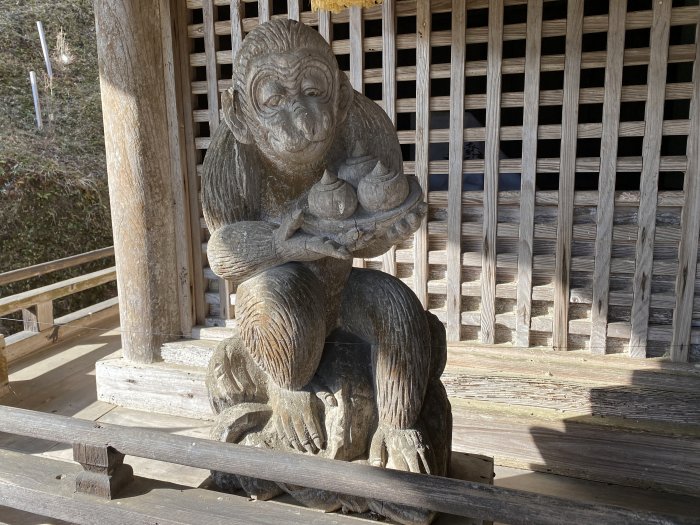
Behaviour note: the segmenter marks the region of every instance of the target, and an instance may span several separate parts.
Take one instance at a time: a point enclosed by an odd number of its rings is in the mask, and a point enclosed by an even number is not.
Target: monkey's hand
[[[272,407],[275,426],[280,439],[289,443],[291,447],[303,452],[309,452],[314,454],[325,447],[325,442],[323,428],[319,416],[321,402],[316,393],[305,389],[297,391],[288,390],[280,387],[271,386],[269,394]]]
[[[358,243],[360,248],[353,251],[353,257],[370,258],[378,256],[386,252],[392,246],[407,238],[415,232],[420,226],[423,219],[427,212],[427,204],[421,204],[380,232],[365,232]]]
[[[380,424],[372,439],[369,455],[369,461],[371,465],[418,473],[430,474],[431,469],[429,460],[432,456],[432,451],[422,432],[415,429],[399,429]]]
[[[332,257],[342,259],[350,259],[351,255],[345,247],[339,245],[332,241],[319,236],[310,235],[299,231],[303,223],[303,212],[298,209],[283,217],[281,224],[274,234],[274,241],[275,249],[279,256],[288,261],[312,261],[327,257]]]

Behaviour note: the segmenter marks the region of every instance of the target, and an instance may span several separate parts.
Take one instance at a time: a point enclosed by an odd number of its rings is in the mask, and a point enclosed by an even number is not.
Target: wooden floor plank
[[[577,423],[576,417],[561,421],[537,421],[530,417],[477,410],[468,404],[452,400],[454,424],[453,446],[457,451],[472,452],[478,448],[482,454],[494,457],[496,464],[545,472],[555,472],[564,475],[646,488],[661,488],[700,497],[700,440],[657,435],[624,430],[614,430]]]
[[[146,524],[156,523],[160,525],[181,524],[194,524],[247,525],[251,524],[272,525],[288,524],[309,525],[359,525],[362,521],[339,514],[329,514],[300,507],[269,502],[252,501],[248,498],[199,489],[137,477],[120,495],[118,499],[112,501],[75,494],[75,475],[83,469],[78,465],[0,450],[0,504],[11,502],[20,509],[77,523],[99,523],[103,525]]]

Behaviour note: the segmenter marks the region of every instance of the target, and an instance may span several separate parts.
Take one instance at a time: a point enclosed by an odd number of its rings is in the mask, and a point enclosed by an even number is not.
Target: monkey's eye
[[[279,106],[282,102],[283,99],[281,95],[276,94],[269,97],[264,103],[265,106],[273,108]]]
[[[308,88],[304,90],[304,95],[308,97],[317,97],[321,95],[321,93],[319,89],[315,88]]]

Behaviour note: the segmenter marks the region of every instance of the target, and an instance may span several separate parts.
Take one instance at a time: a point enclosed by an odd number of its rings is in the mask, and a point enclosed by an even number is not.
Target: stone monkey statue
[[[207,251],[211,270],[237,287],[236,318],[240,337],[219,349],[210,363],[208,385],[213,406],[220,413],[253,403],[271,407],[252,412],[273,420],[279,441],[300,451],[322,454],[327,444],[319,398],[328,406],[338,405],[333,392],[317,375],[324,354],[340,350],[327,339],[338,328],[369,344],[368,369],[371,375],[375,416],[370,443],[364,453],[371,464],[444,475],[449,461],[450,407],[439,379],[445,360],[444,329],[438,320],[426,313],[412,291],[398,279],[380,272],[352,267],[352,257],[372,257],[382,253],[417,229],[427,209],[414,177],[404,177],[398,140],[391,121],[376,104],[352,89],[328,45],[315,30],[291,20],[272,20],[248,33],[233,64],[233,87],[221,95],[225,122],[217,128],[203,167],[202,196],[204,216],[211,234]],[[309,214],[310,190],[322,179],[331,189],[345,184],[345,196],[353,197],[358,186],[365,184],[365,206],[371,196],[382,205],[383,191],[397,180],[418,197],[414,206],[392,206],[376,215],[362,208],[352,217],[365,216],[364,223],[352,218],[333,221],[316,220]],[[235,425],[229,420],[223,440],[238,441],[244,431],[230,432]],[[368,157],[375,166],[371,174],[356,168]],[[346,451],[344,459],[357,459]]]

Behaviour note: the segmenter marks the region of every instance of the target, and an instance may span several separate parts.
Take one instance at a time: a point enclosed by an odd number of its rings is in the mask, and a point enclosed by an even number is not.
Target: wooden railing
[[[205,469],[211,469],[350,495],[423,508],[456,515],[513,524],[526,523],[554,524],[565,523],[590,524],[675,524],[698,523],[690,518],[665,516],[613,506],[588,503],[478,483],[379,468],[303,455],[280,452],[172,434],[160,431],[100,423],[15,408],[0,406],[0,431],[23,436],[73,444],[74,458],[93,473],[99,473],[94,464],[85,465],[87,457],[104,458],[104,482],[108,483],[113,472],[110,458],[117,458],[116,467],[122,466],[123,454]],[[98,497],[91,500],[73,495],[74,490],[81,491],[81,483],[60,491],[54,487],[43,492],[40,476],[19,476],[5,473],[13,466],[0,461],[0,504],[57,518],[74,520],[77,516],[65,515],[65,511],[78,502],[86,516],[91,503],[95,512],[90,515],[91,522],[100,522],[100,510],[114,520],[119,507],[104,505]],[[158,521],[158,512],[169,512],[168,508],[150,508],[144,505],[137,505],[148,519]],[[261,518],[265,511],[261,509],[235,523],[271,523]],[[188,497],[188,490],[180,493],[179,508],[186,507],[191,498],[194,510],[196,496]],[[94,488],[101,480],[93,476],[86,492],[95,494]],[[121,510],[129,509],[129,496],[120,498]],[[46,472],[48,480],[55,485],[56,468]],[[287,523],[307,523],[296,509],[297,518]],[[27,498],[27,489],[32,490],[32,498]],[[28,461],[32,461],[32,456],[20,456]],[[68,476],[64,483],[74,483]],[[22,486],[29,481],[32,487]]]
[[[109,299],[54,320],[54,300],[75,294],[116,280],[116,272],[114,266],[6,297],[0,298],[0,317],[20,311],[22,312],[23,330],[5,338],[5,357],[8,362],[15,361],[73,334],[83,328],[101,321],[117,313],[118,298]],[[74,267],[87,263],[114,256],[113,246],[0,274],[0,286]]]

